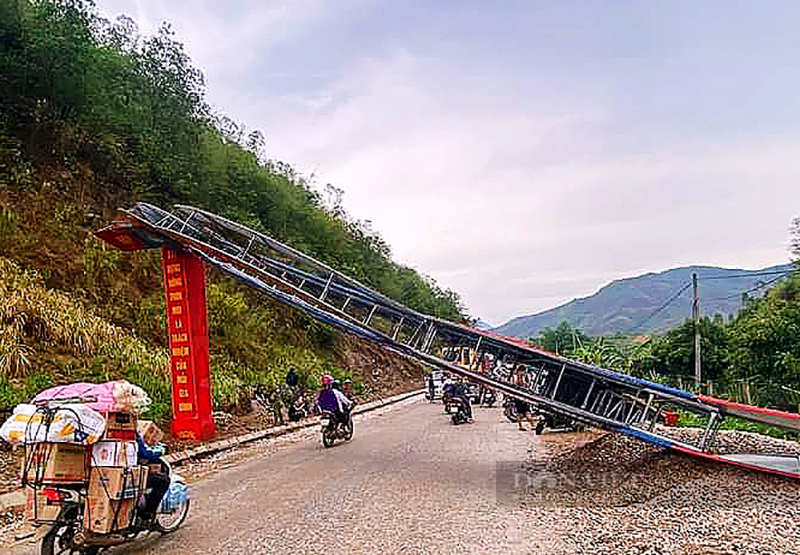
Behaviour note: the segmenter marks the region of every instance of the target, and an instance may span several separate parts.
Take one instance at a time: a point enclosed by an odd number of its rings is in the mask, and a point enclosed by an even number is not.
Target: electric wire
[[[796,271],[793,269],[789,270],[780,270],[760,271],[743,274],[724,275],[708,276],[698,276],[698,281],[711,280],[727,279],[742,278],[755,277],[780,274],[783,275]]]
[[[685,285],[676,293],[671,297],[663,304],[635,326],[631,330],[635,330],[639,329],[646,323],[666,308],[673,302],[679,298],[682,293],[692,286],[691,281]]]
[[[709,299],[706,301],[708,302],[724,300],[727,300],[740,297],[745,294],[753,292],[763,288],[784,278],[790,272],[786,272],[781,275],[743,291],[727,296]]]

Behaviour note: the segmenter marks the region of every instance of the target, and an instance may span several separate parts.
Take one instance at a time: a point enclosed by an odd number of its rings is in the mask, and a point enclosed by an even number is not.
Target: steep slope
[[[653,314],[683,287],[690,284],[693,272],[698,274],[702,314],[709,315],[721,314],[726,317],[737,312],[742,305],[742,293],[748,291],[774,279],[779,279],[779,275],[755,275],[764,272],[791,270],[792,266],[788,264],[757,270],[728,269],[708,266],[695,266],[672,269],[659,273],[650,273],[640,276],[613,281],[591,296],[573,300],[561,306],[536,314],[517,317],[496,328],[497,333],[518,337],[533,337],[547,327],[555,327],[565,320],[571,325],[591,335],[599,336],[617,333],[632,333],[662,331],[679,324],[691,315],[692,292],[690,286],[660,312]],[[749,296],[760,296],[766,287],[749,292]]]
[[[162,206],[180,203],[213,209],[296,247],[420,311],[455,320],[464,318],[457,295],[392,259],[389,246],[363,223],[352,219],[340,205],[326,206],[316,188],[288,165],[268,159],[260,131],[244,135],[244,128],[215,115],[205,101],[203,79],[167,26],[147,38],[127,19],[109,22],[98,16],[92,2],[67,0],[0,0],[0,405],[1,410],[54,383],[126,377],[146,387],[157,402],[152,418],[169,417],[169,384],[165,353],[165,312],[159,251],[124,253],[105,247],[91,232],[115,217],[118,209],[143,199]],[[257,294],[209,269],[209,332],[215,408],[228,411],[247,406],[253,386],[264,385],[275,394],[289,365],[297,366],[302,385],[312,390],[323,371],[350,378],[365,395],[391,393],[369,368],[351,362],[366,359],[372,347],[351,341],[298,311],[261,300]],[[392,362],[378,360],[391,386],[417,387],[422,368],[396,356]],[[122,356],[118,351],[135,339],[142,357]],[[97,335],[97,329],[115,331]]]

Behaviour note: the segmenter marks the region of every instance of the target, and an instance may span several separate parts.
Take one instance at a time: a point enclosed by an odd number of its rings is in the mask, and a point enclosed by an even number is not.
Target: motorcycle
[[[348,441],[353,438],[353,424],[352,415],[349,411],[346,415],[346,422],[340,422],[331,411],[322,411],[321,423],[322,439],[323,445],[327,448],[332,447],[337,439]]]
[[[552,431],[574,432],[578,432],[584,429],[583,425],[567,417],[544,410],[539,409],[539,419],[535,428],[535,433],[540,436],[546,428]]]
[[[54,484],[43,487],[43,494],[49,507],[55,505],[62,506],[54,520],[33,519],[38,523],[43,525],[38,535],[43,535],[40,552],[43,555],[53,555],[57,553],[96,554],[103,548],[132,542],[140,533],[157,532],[163,535],[171,533],[178,529],[186,519],[189,508],[189,498],[187,485],[183,478],[171,470],[167,462],[163,461],[170,474],[170,485],[157,511],[155,519],[151,522],[143,522],[138,513],[141,509],[138,503],[134,505],[128,526],[107,534],[97,534],[84,529],[83,520],[87,497],[87,488],[85,484]]]
[[[310,407],[308,402],[306,402],[304,397],[300,396],[288,409],[288,417],[291,422],[297,422],[309,416],[310,412]]]
[[[515,399],[505,394],[503,405],[504,410],[504,414],[509,421],[513,423],[517,423],[517,413]]]
[[[463,400],[457,397],[452,397],[447,408],[448,413],[452,415],[452,423],[455,425],[466,423],[469,419],[465,404]]]
[[[486,407],[493,407],[497,399],[495,391],[492,389],[484,386],[481,402]]]
[[[467,392],[466,394],[472,404],[479,404],[481,399],[481,388],[480,384],[474,383],[468,383],[467,386]]]

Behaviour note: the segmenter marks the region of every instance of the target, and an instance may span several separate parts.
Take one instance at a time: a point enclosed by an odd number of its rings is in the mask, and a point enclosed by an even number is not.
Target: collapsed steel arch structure
[[[278,302],[301,309],[318,320],[407,357],[466,378],[575,421],[607,429],[689,455],[800,479],[800,457],[789,455],[760,455],[745,453],[716,453],[714,440],[724,418],[735,417],[800,432],[800,415],[734,403],[666,386],[610,370],[573,361],[535,347],[526,342],[426,315],[400,304],[306,254],[256,230],[201,209],[179,205],[169,211],[140,202],[130,209],[121,211],[123,217],[95,233],[99,238],[122,250],[161,248],[167,253],[181,253],[200,260]],[[486,353],[526,368],[526,386],[512,385],[508,375],[489,374],[445,360],[440,354],[449,347],[469,347],[478,357]],[[663,412],[678,409],[694,413],[705,425],[702,433],[690,438],[660,424]],[[168,266],[165,261],[165,285],[169,284]]]

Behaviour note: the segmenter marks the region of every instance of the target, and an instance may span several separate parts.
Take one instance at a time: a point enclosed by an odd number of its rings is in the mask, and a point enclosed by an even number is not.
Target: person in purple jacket
[[[334,378],[326,373],[322,378],[323,388],[318,395],[316,405],[322,411],[328,412],[332,413],[335,420],[342,423],[347,422],[348,416],[353,403],[340,391],[333,387]]]

